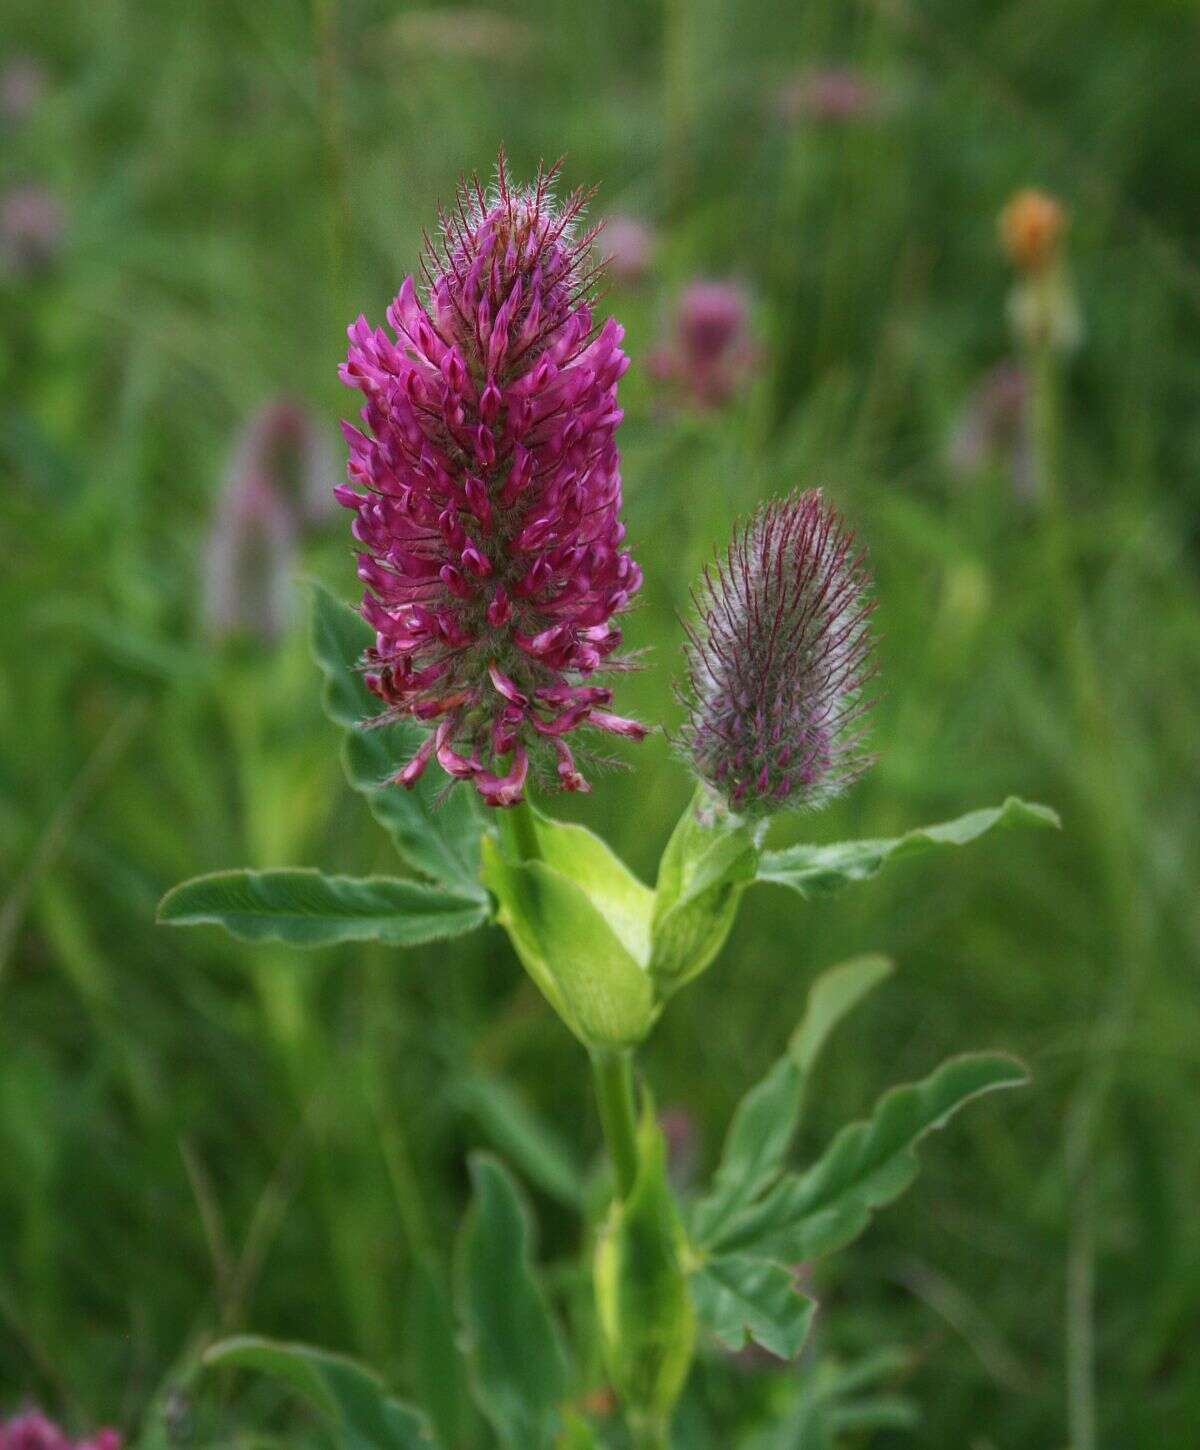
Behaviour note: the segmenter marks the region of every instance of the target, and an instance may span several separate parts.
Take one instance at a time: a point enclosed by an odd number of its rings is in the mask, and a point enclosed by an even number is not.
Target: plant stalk
[[[631,1420],[630,1427],[634,1450],[670,1450],[670,1436],[667,1424],[662,1419],[645,1420]]]
[[[628,1050],[606,1051],[595,1050],[592,1054],[593,1075],[599,1113],[606,1143],[613,1166],[616,1195],[621,1200],[628,1198],[636,1181],[638,1166],[635,1106],[631,1054]],[[645,1441],[648,1446],[658,1441]]]
[[[524,800],[513,806],[497,810],[496,815],[499,834],[506,851],[520,861],[532,861],[544,859],[533,815],[528,803]]]

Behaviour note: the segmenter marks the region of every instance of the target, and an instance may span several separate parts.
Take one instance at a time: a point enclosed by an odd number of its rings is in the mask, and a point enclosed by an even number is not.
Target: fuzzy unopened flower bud
[[[862,748],[863,688],[873,672],[866,560],[841,520],[815,489],[771,502],[735,533],[724,558],[707,570],[693,598],[697,617],[687,628],[687,681],[682,693],[688,710],[680,740],[700,778],[742,816],[761,817],[783,809],[820,806],[841,792],[870,763]]]
[[[396,338],[358,318],[341,377],[365,396],[365,433],[348,426],[350,484],[335,490],[339,501],[354,511],[364,617],[377,633],[365,660],[368,684],[384,705],[380,723],[408,715],[436,725],[436,743],[398,772],[397,781],[411,786],[432,758],[453,778],[471,781],[489,806],[519,802],[529,773],[569,791],[587,788],[565,736],[582,726],[629,736],[644,735],[643,727],[606,711],[612,692],[585,681],[603,669],[617,668],[621,634],[614,622],[641,585],[641,571],[623,549],[616,388],[628,365],[616,321],[595,326],[589,299],[599,270],[588,261],[596,229],[577,231],[588,196],[578,191],[556,206],[550,190],[558,168],[540,171],[532,187],[513,187],[501,156],[495,187],[486,194],[477,179],[461,187],[453,207],[441,215],[441,241],[423,257],[426,298],[407,277],[387,314]]]
[[[1028,273],[1040,272],[1058,260],[1060,243],[1067,225],[1067,216],[1060,202],[1045,192],[1032,187],[1015,192],[1002,210],[998,223],[1001,243],[1010,261],[1020,271]]]

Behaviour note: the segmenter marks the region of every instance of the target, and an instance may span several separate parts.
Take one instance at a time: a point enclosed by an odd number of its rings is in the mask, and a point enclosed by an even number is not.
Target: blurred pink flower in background
[[[122,1438],[114,1429],[104,1429],[83,1440],[73,1441],[55,1424],[37,1410],[28,1410],[0,1423],[0,1450],[121,1450]]]
[[[44,98],[49,88],[49,78],[45,67],[33,56],[19,55],[11,58],[0,69],[0,120],[15,125],[26,122]]]
[[[678,1106],[663,1109],[659,1115],[659,1125],[663,1133],[666,1145],[668,1175],[676,1190],[683,1190],[692,1182],[699,1160],[699,1139],[694,1117],[688,1109]]]
[[[990,469],[1005,466],[1009,469],[1014,493],[1020,498],[1030,500],[1036,492],[1028,414],[1029,398],[1028,382],[1024,371],[1017,364],[1005,362],[994,366],[981,377],[964,402],[953,425],[947,445],[946,456],[949,469],[960,478],[971,479]]]
[[[599,250],[609,259],[608,266],[609,275],[620,285],[635,286],[644,280],[651,266],[657,240],[653,230],[643,221],[630,215],[618,214],[607,219],[599,238]]]
[[[266,479],[254,472],[231,477],[219,500],[208,539],[205,563],[204,594],[205,627],[215,639],[244,634],[270,644],[283,633],[289,613],[291,587],[290,578],[295,556],[296,534],[293,516]]]
[[[0,202],[0,264],[14,275],[28,277],[47,271],[58,258],[64,240],[66,224],[65,210],[59,198],[44,185],[29,184],[9,190]]]
[[[204,574],[204,610],[206,629],[214,639],[243,633],[269,644],[285,630],[290,609],[291,579],[301,532],[327,518],[336,507],[330,500],[330,483],[334,475],[333,454],[327,433],[305,405],[285,397],[271,400],[249,419],[236,441],[209,532]]]
[[[338,508],[331,494],[331,482],[338,471],[330,435],[303,403],[284,396],[270,401],[249,419],[238,439],[229,470],[230,477],[254,472],[267,480],[304,526],[318,524],[334,516]]]
[[[781,118],[788,122],[808,122],[834,124],[878,118],[887,109],[887,98],[880,87],[857,71],[847,67],[810,68],[792,77],[777,93],[777,108]]]
[[[651,375],[678,388],[696,407],[711,408],[729,401],[760,361],[761,351],[749,340],[749,298],[743,287],[731,281],[695,280],[686,287],[678,300],[671,339],[654,350],[647,361]]]

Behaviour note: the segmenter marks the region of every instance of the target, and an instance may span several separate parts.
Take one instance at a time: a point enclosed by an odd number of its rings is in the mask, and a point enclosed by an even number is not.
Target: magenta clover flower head
[[[681,693],[687,712],[680,741],[700,778],[738,814],[757,819],[779,810],[821,806],[845,789],[870,763],[863,749],[864,687],[873,673],[867,562],[840,518],[814,489],[770,502],[735,532],[724,558],[705,570],[700,587],[692,594],[697,618],[686,627],[687,679]]]
[[[587,194],[576,192],[558,206],[550,192],[559,167],[540,168],[533,186],[513,186],[501,154],[494,187],[486,193],[477,178],[460,186],[454,206],[440,214],[440,243],[428,243],[422,262],[425,297],[408,276],[386,314],[396,339],[359,318],[349,330],[350,348],[341,379],[363,393],[365,432],[347,425],[350,482],[334,492],[354,512],[363,616],[377,634],[364,659],[366,684],[384,705],[379,724],[407,716],[433,723],[433,732],[393,779],[411,787],[433,758],[452,778],[471,781],[487,805],[508,806],[521,800],[529,771],[568,790],[588,789],[566,737],[583,726],[640,739],[645,727],[608,712],[611,690],[592,681],[601,670],[619,668],[620,631],[613,622],[640,587],[642,572],[623,549],[616,387],[628,364],[618,323],[594,324],[590,298],[600,269],[588,260],[596,228],[580,230]]]

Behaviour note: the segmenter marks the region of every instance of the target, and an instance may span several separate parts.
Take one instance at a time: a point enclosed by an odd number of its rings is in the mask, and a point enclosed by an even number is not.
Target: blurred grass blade
[[[312,869],[280,869],[263,871],[230,870],[197,877],[174,888],[160,902],[158,921],[175,925],[216,924],[243,941],[277,940],[298,946],[315,947],[347,941],[372,940],[405,947],[462,934],[482,924],[487,914],[483,903],[437,887],[394,878],[329,876]]]
[[[737,1255],[712,1259],[693,1275],[689,1282],[697,1313],[727,1348],[738,1353],[752,1340],[785,1361],[795,1358],[803,1348],[817,1305],[796,1286],[794,1270],[769,1261]]]
[[[539,1450],[551,1443],[558,1407],[567,1391],[567,1365],[558,1330],[531,1262],[532,1220],[513,1180],[501,1163],[490,1155],[476,1154],[470,1163],[475,1195],[459,1241],[460,1313],[466,1329],[476,1397],[505,1450]]]
[[[849,882],[862,881],[874,876],[889,862],[943,848],[967,844],[994,829],[1019,825],[1060,826],[1059,816],[1048,807],[1009,796],[1002,806],[972,811],[952,821],[913,830],[897,838],[860,840],[823,845],[800,844],[781,851],[765,852],[761,857],[757,879],[792,888],[803,896],[834,892]]]
[[[373,633],[359,615],[318,582],[312,585],[312,653],[325,679],[323,698],[326,714],[347,732],[343,744],[343,765],[352,788],[364,795],[375,819],[390,835],[400,855],[415,870],[458,891],[485,898],[479,879],[480,813],[472,790],[457,788],[441,798],[449,783],[440,771],[430,768],[411,790],[385,783],[407,761],[428,734],[416,721],[403,721],[381,728],[361,729],[361,723],[380,712],[380,704],[364,686],[357,664],[364,650],[373,642]]]
[[[421,1415],[389,1396],[379,1378],[351,1359],[303,1345],[278,1342],[246,1335],[216,1343],[203,1357],[206,1367],[234,1367],[255,1370],[288,1385],[319,1410],[333,1427],[340,1450],[434,1450],[435,1444]]]
[[[841,1019],[893,969],[889,960],[879,956],[863,956],[834,967],[820,976],[810,989],[805,1014],[792,1039],[789,1050],[739,1104],[727,1134],[713,1189],[695,1208],[691,1230],[700,1244],[712,1242],[728,1219],[766,1190],[776,1180],[799,1122],[805,1079],[814,1067],[824,1043]]]
[[[503,1079],[479,1071],[465,1074],[453,1083],[450,1090],[452,1100],[475,1119],[497,1149],[516,1164],[523,1174],[545,1192],[567,1207],[582,1208],[584,1196],[582,1173],[569,1148],[556,1132],[536,1114]]]
[[[987,1091],[1024,1084],[1028,1074],[1016,1060],[1001,1054],[974,1054],[952,1058],[921,1082],[892,1089],[881,1098],[871,1119],[844,1127],[818,1162],[801,1175],[788,1175],[760,1201],[740,1212],[715,1239],[715,1247],[724,1252],[744,1251],[790,1263],[830,1253],[858,1236],[869,1223],[872,1212],[895,1199],[909,1186],[918,1168],[914,1147],[927,1133],[941,1127],[964,1104]]]

